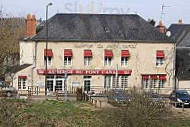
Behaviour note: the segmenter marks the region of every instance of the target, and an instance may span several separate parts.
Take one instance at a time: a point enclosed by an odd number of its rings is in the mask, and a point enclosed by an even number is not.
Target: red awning
[[[18,76],[19,79],[27,79],[27,76]]]
[[[46,49],[48,50],[44,49],[44,56],[48,57],[52,57],[53,55],[52,49]]]
[[[65,49],[64,52],[64,56],[68,57],[72,57],[73,56],[72,49]]]
[[[113,55],[112,50],[105,50],[105,57],[113,57]]]
[[[84,57],[92,57],[92,51],[90,50],[84,50]]]
[[[166,81],[166,75],[161,75],[160,74],[159,79],[162,80]]]
[[[148,80],[149,79],[149,75],[143,75],[142,78],[144,80]]]
[[[157,75],[151,75],[151,79],[155,79],[156,80],[157,79]]]
[[[164,58],[165,56],[164,51],[157,51],[156,56],[158,58]]]
[[[122,50],[121,53],[121,57],[130,57],[130,55],[129,50]]]

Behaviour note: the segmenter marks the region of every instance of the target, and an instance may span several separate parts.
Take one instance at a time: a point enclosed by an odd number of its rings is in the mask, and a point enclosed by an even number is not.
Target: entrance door
[[[55,87],[55,91],[61,92],[65,91],[64,86],[64,78],[57,78],[56,80]]]
[[[90,92],[91,84],[91,76],[84,76],[84,91],[88,92],[89,90]]]

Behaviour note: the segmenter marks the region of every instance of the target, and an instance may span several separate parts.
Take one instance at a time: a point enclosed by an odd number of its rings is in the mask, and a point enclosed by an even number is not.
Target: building
[[[190,57],[190,24],[184,24],[183,25],[182,20],[178,20],[180,21],[176,24],[172,24],[169,28],[168,30],[171,32],[171,36],[170,37],[176,44],[176,88],[179,89],[185,89],[189,91],[190,92],[190,59],[189,61]]]
[[[90,14],[56,14],[48,20],[48,29],[49,33],[48,42],[48,50],[46,50],[46,30],[44,26],[36,34],[36,21],[35,16],[28,15],[26,21],[27,26],[25,38],[20,43],[20,65],[26,64],[30,64],[32,65],[16,73],[13,79],[13,85],[18,89],[21,94],[27,93],[28,88],[39,92],[39,94],[44,94],[45,88],[45,74],[47,74],[47,92],[52,93],[56,91],[63,92],[67,90],[69,92],[75,92],[77,87],[82,87],[84,91],[93,92],[103,92],[103,91],[115,88],[129,89],[135,86],[138,88],[146,90],[153,90],[165,94],[169,94],[174,87],[174,70],[175,48],[175,44],[165,35],[161,33],[144,19],[137,15]],[[45,65],[47,61],[48,68],[46,72]]]

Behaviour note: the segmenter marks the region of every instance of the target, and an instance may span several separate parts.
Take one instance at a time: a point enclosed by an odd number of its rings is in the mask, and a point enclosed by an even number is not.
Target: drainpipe
[[[31,70],[31,82],[32,92],[33,90],[34,82],[33,81],[34,69],[36,69],[36,63],[37,49],[37,42],[34,42],[34,53],[33,57],[34,61],[33,62],[33,66]],[[38,94],[38,93],[37,92],[37,94]]]

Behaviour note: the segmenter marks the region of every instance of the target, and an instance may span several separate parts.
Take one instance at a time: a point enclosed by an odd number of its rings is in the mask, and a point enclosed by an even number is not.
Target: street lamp
[[[48,18],[48,7],[54,5],[52,3],[48,3],[50,4],[46,5],[46,20],[45,24],[46,28],[46,53],[45,51],[46,55],[45,58],[46,56],[45,60],[46,59],[45,63],[46,61],[45,68],[45,96],[47,96],[47,64],[48,60],[47,57],[48,43],[48,20],[47,22]]]

